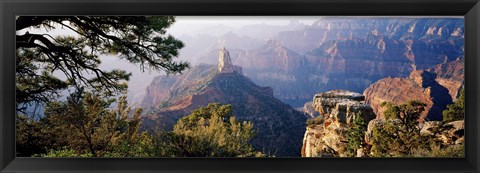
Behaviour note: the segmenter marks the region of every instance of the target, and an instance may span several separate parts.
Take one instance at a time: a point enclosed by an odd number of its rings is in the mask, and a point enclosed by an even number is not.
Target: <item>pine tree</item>
[[[381,106],[387,108],[384,112],[386,120],[384,124],[373,129],[371,154],[375,157],[384,156],[382,157],[388,156],[399,157],[412,155],[412,150],[425,145],[420,134],[420,130],[418,126],[418,120],[421,114],[425,109],[426,104],[415,100],[411,100],[406,103],[399,105],[395,105],[389,102],[382,103]]]
[[[71,87],[85,87],[108,95],[112,95],[125,92],[127,88],[126,82],[131,75],[125,71],[117,69],[109,71],[98,68],[101,63],[100,56],[117,56],[137,65],[143,70],[151,70],[164,71],[168,73],[179,73],[189,66],[187,62],[176,62],[172,59],[178,56],[179,49],[184,46],[182,42],[166,34],[166,29],[175,22],[175,18],[171,16],[20,16],[16,18],[16,40],[16,101],[18,111],[25,111],[26,104],[44,104],[55,99],[59,96],[59,91]],[[71,31],[77,35],[67,35],[53,36],[48,32],[39,34],[27,31],[32,28],[39,28],[47,31],[60,28]],[[56,71],[66,78],[65,80],[52,75]],[[84,74],[93,74],[93,76],[88,76]]]
[[[168,149],[159,152],[170,156],[183,157],[246,157],[263,156],[261,153],[254,151],[253,147],[249,144],[250,140],[254,137],[253,124],[249,122],[238,122],[233,115],[231,105],[221,105],[217,103],[212,103],[207,106],[195,110],[189,115],[179,120],[175,126],[173,132],[169,132],[160,133],[159,138],[164,138],[156,146]]]
[[[465,99],[464,88],[462,88],[460,92],[460,96],[455,101],[453,104],[447,105],[447,109],[443,111],[443,120],[445,123],[453,121],[460,120],[464,119],[465,111],[465,103],[464,105]]]
[[[118,104],[116,109],[108,108],[114,100],[103,98],[98,95],[79,90],[71,95],[66,102],[50,102],[47,106],[45,113],[45,117],[41,119],[43,140],[49,145],[44,146],[51,153],[61,155],[68,155],[71,151],[75,151],[75,157],[80,155],[97,157],[107,156],[112,157],[143,156],[148,156],[151,144],[150,136],[146,132],[140,133],[141,118],[140,120],[141,109],[136,109],[133,113],[133,117],[128,117],[132,110],[127,105],[126,97],[123,96],[118,99]]]
[[[348,155],[351,156],[355,156],[358,149],[363,147],[365,142],[364,138],[367,127],[366,123],[361,116],[361,112],[359,112],[356,116],[355,114],[352,124],[347,131],[347,138],[348,142],[347,147]]]

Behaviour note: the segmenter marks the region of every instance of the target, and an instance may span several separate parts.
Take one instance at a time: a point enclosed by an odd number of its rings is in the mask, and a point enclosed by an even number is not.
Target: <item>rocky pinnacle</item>
[[[219,55],[219,57],[218,72],[225,73],[231,73],[235,70],[234,69],[230,56],[229,52],[224,47],[220,50]]]

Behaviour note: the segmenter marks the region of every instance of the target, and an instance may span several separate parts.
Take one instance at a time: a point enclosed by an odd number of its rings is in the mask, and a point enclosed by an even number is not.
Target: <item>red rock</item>
[[[379,119],[384,118],[383,113],[385,109],[380,106],[382,102],[391,102],[394,104],[403,104],[410,100],[417,100],[426,104],[425,110],[421,115],[418,121],[423,122],[426,118],[429,120],[442,120],[442,112],[446,107],[446,105],[452,103],[452,97],[449,93],[448,89],[441,85],[436,80],[436,74],[434,73],[422,70],[416,70],[411,73],[409,78],[384,78],[374,83],[363,92],[366,98],[366,103],[370,104]]]

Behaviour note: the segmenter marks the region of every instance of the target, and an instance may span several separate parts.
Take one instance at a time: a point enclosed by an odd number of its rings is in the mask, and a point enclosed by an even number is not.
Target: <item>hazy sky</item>
[[[310,25],[325,16],[176,16],[176,22],[168,29],[168,33],[171,33],[172,35],[179,36],[183,34],[198,34],[197,30],[198,31],[208,27],[215,26],[221,26],[231,28],[232,30],[241,28],[243,26],[257,24],[262,24],[284,26],[289,24],[293,20],[297,21],[306,25]],[[370,18],[375,17],[408,18],[461,18],[464,16],[341,16],[348,18],[361,18],[366,17]]]
[[[167,31],[173,35],[178,36],[184,34],[190,35],[193,34],[198,34],[198,32],[205,28],[215,26],[221,26],[224,28],[230,28],[231,30],[238,29],[246,25],[262,24],[284,26],[289,24],[293,20],[309,25],[310,25],[321,17],[315,16],[253,16],[176,16],[176,21]]]
[[[319,16],[176,16],[177,21],[176,25],[195,25],[216,24],[220,24],[233,27],[238,28],[244,25],[255,24],[283,25],[287,25],[291,20],[296,20],[305,24],[311,24],[320,18]]]
[[[233,30],[234,29],[238,29],[243,26],[247,25],[258,24],[277,25],[281,26],[287,25],[293,20],[295,20],[306,25],[310,25],[317,20],[323,17],[321,16],[176,16],[176,22],[168,29],[168,32],[174,35],[189,34],[195,33],[197,31],[207,27],[216,26],[220,26],[229,27]],[[58,35],[65,35],[63,34],[75,35],[75,33],[65,28],[58,27],[55,29],[49,31],[50,34],[55,36]],[[17,32],[22,33],[28,30],[34,33],[45,33],[45,31],[41,29],[40,30],[31,28],[23,30]],[[453,17],[458,18],[464,16],[433,16],[436,18],[442,18]],[[415,18],[424,17],[433,17],[431,16],[414,16]],[[401,16],[390,16],[393,18],[403,17]],[[343,16],[346,17],[360,17],[358,16]],[[372,16],[375,17],[386,17],[384,16]],[[363,16],[366,17],[373,17],[371,16]]]

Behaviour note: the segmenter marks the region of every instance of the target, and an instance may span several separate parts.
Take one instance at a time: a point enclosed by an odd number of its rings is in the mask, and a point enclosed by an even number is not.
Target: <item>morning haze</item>
[[[17,145],[19,156],[60,157],[464,157],[464,21],[462,17],[338,16],[211,16],[97,17],[93,16],[47,17],[21,17],[17,17],[17,99],[18,110]],[[35,117],[28,112],[33,105],[41,105],[41,117]]]

